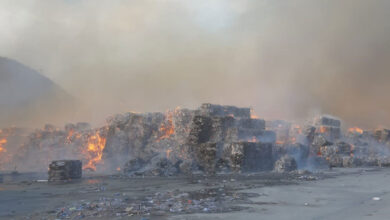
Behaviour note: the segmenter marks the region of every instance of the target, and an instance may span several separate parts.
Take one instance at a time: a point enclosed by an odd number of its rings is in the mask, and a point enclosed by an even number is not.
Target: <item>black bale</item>
[[[341,121],[338,119],[328,116],[322,116],[315,119],[315,125],[319,126],[323,126],[340,127],[341,125]]]
[[[217,143],[208,142],[206,143],[199,144],[197,148],[195,153],[196,161],[199,166],[201,170],[208,174],[215,174],[216,170],[217,156],[216,154],[217,150]]]
[[[48,181],[59,181],[76,179],[80,179],[82,176],[82,162],[79,160],[60,160],[58,161],[54,161],[50,163],[49,167],[48,176],[49,176]]]
[[[237,143],[232,143],[228,149],[229,152],[225,152],[225,155],[229,155],[232,170],[238,172],[242,171],[243,172],[266,171],[272,170],[273,166],[272,148],[272,144],[268,143],[252,142],[235,142]]]
[[[241,108],[233,106],[226,106],[206,103],[201,105],[201,107],[197,110],[197,114],[203,115],[214,116],[221,116],[219,117],[227,116],[231,116],[239,118],[250,118],[251,116],[250,112],[250,108]]]

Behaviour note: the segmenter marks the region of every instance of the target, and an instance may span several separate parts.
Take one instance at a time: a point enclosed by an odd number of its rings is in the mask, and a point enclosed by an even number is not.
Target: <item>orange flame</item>
[[[74,130],[72,129],[70,129],[68,133],[68,136],[66,138],[66,143],[71,143],[71,139],[74,133]]]
[[[257,138],[254,136],[249,140],[247,141],[250,142],[254,142],[252,143],[258,142]]]
[[[259,119],[259,117],[251,107],[250,111],[250,115],[251,119]]]
[[[106,142],[106,138],[102,137],[101,137],[99,133],[96,133],[88,138],[88,141],[87,148],[85,151],[85,155],[87,159],[87,164],[82,168],[85,169],[90,169],[96,171],[96,166],[97,164],[102,162],[102,157]]]
[[[363,134],[363,129],[356,127],[352,127],[354,128],[350,128],[349,127],[348,132],[351,133]]]
[[[7,142],[7,139],[3,138],[4,139],[0,139],[0,153],[7,152],[7,151],[4,146]]]
[[[320,126],[319,131],[319,133],[326,133],[328,131],[327,127],[323,126]]]
[[[158,141],[168,138],[175,133],[175,128],[173,124],[173,112],[168,112],[167,115],[167,121],[166,123],[162,123],[160,129],[159,129],[162,134],[157,140]]]
[[[302,128],[300,125],[295,125],[294,124],[293,129],[297,134],[302,134],[303,133]]]

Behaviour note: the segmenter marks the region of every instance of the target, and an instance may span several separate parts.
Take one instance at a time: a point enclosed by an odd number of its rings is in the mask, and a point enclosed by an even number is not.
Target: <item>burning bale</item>
[[[376,140],[381,143],[386,143],[390,141],[390,130],[388,129],[378,129],[376,130],[375,130],[373,135]]]
[[[49,176],[48,180],[51,182],[69,180],[76,179],[80,179],[82,176],[82,162],[79,160],[61,160],[57,161],[54,161],[50,163],[49,167],[48,176]]]
[[[330,116],[321,116],[317,118],[316,118],[314,122],[314,126],[316,126],[316,133],[321,134],[327,138],[328,139],[332,140],[339,139],[341,136],[341,130],[340,125],[341,127],[341,121],[338,119],[334,118]]]
[[[274,121],[267,121],[266,126],[267,130],[270,130],[275,132],[276,140],[276,144],[281,145],[288,143],[290,137],[289,134],[291,127],[291,123],[281,120],[276,120]]]
[[[271,169],[272,165],[272,145],[263,140],[270,134],[265,132],[265,121],[260,119],[255,119],[250,117],[250,109],[242,108],[244,109],[228,106],[221,106],[205,104],[198,110],[197,110],[191,125],[187,143],[190,154],[195,154],[196,161],[201,169],[205,169],[209,172],[213,173],[217,167],[220,170],[226,170],[231,169],[235,171],[255,171]]]
[[[302,125],[279,120],[266,122],[251,113],[250,108],[243,108],[210,104],[204,104],[194,110],[178,108],[162,113],[127,113],[115,115],[107,120],[107,124],[100,128],[92,128],[88,123],[67,124],[63,129],[49,125],[34,131],[22,138],[23,142],[13,149],[9,145],[14,142],[4,128],[0,135],[0,168],[23,161],[23,165],[30,169],[43,170],[53,160],[61,160],[65,158],[74,158],[82,161],[84,170],[97,171],[111,171],[120,170],[129,175],[152,175],[165,176],[202,171],[208,174],[214,174],[218,172],[248,172],[272,170],[274,164],[278,166],[274,170],[288,170],[293,168],[295,163],[300,169],[309,168],[367,166],[388,166],[383,156],[390,155],[390,132],[386,128],[371,132],[356,128],[349,129],[347,135],[341,135],[341,121],[331,116],[320,116],[311,123]]]

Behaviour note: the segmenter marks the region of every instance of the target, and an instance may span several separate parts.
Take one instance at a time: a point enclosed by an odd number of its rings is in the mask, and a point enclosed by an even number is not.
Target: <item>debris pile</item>
[[[51,161],[69,158],[81,160],[84,170],[117,172],[119,170],[128,175],[140,175],[167,176],[200,172],[212,175],[218,173],[233,172],[237,173],[246,172],[271,171],[286,172],[296,169],[303,169],[329,167],[390,166],[390,130],[382,129],[367,131],[354,127],[343,134],[340,120],[331,116],[321,116],[304,124],[290,123],[282,120],[266,121],[254,116],[250,108],[243,108],[210,104],[203,104],[198,109],[192,110],[179,108],[163,113],[130,113],[119,114],[109,118],[105,126],[93,129],[88,123],[67,124],[63,129],[48,125],[41,129],[24,133],[20,143],[10,145],[12,139],[4,128],[0,135],[0,169],[22,164],[26,169],[45,170]]]
[[[63,219],[73,219],[81,216],[84,218],[110,217],[151,216],[155,215],[160,216],[170,214],[211,213],[239,211],[248,208],[234,205],[239,202],[249,204],[253,203],[249,198],[257,196],[259,194],[247,193],[239,193],[232,190],[221,188],[208,188],[195,191],[186,192],[178,190],[163,192],[158,192],[140,199],[131,198],[124,195],[116,195],[108,197],[102,197],[97,200],[91,201],[81,201],[59,209],[54,214],[56,218]]]

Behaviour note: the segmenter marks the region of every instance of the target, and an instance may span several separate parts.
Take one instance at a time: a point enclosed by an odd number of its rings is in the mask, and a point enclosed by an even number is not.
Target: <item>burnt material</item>
[[[60,181],[76,179],[80,179],[82,176],[82,162],[79,160],[61,160],[57,161],[53,161],[49,166],[48,176],[49,176],[48,180],[52,182],[55,181]]]
[[[230,116],[240,118],[249,118],[251,117],[250,108],[241,108],[233,106],[225,106],[206,103],[201,105],[201,107],[197,110],[198,114],[212,116]]]
[[[227,156],[228,154],[230,158],[232,170],[237,172],[241,171],[246,172],[259,171],[263,171],[272,170],[272,144],[267,143],[253,142],[235,142],[237,143],[232,143],[228,149]]]
[[[284,156],[275,162],[275,171],[280,173],[293,171],[297,169],[297,163],[295,159],[292,156],[286,155]]]
[[[216,171],[216,167],[217,159],[216,155],[217,149],[217,145],[218,144],[209,142],[207,143],[203,143],[198,145],[196,152],[196,160],[199,165],[199,166],[205,173],[210,174],[214,174]]]
[[[322,116],[320,117],[315,120],[315,124],[318,126],[323,126],[340,127],[341,125],[341,121],[337,119],[333,118],[329,116]]]

